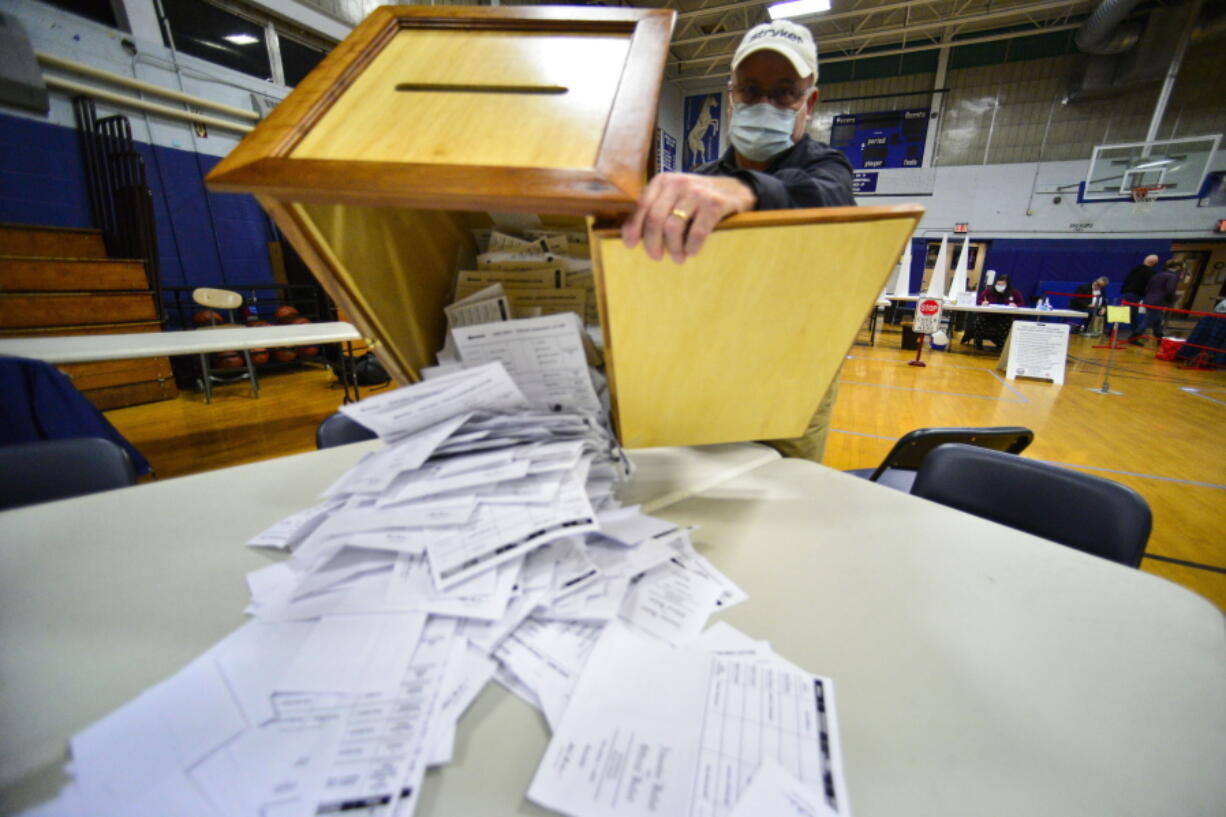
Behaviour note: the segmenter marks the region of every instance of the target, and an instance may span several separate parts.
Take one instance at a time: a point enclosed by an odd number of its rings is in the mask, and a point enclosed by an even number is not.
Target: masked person
[[[983,341],[991,341],[1000,351],[1007,339],[1014,316],[975,313],[972,318],[970,327],[961,339],[963,343],[974,342],[976,349],[983,350]],[[977,299],[977,305],[1013,306],[1018,307],[1025,307],[1025,300],[1020,291],[1013,287],[1007,273],[996,277],[993,284],[986,286],[981,290]]]
[[[1106,276],[1095,279],[1091,284],[1079,285],[1074,291],[1075,295],[1080,296],[1072,299],[1070,303],[1070,309],[1090,313],[1084,324],[1084,329],[1088,336],[1096,336],[1101,334],[1106,310],[1106,288],[1110,282]],[[1071,331],[1076,334],[1083,330],[1082,326],[1074,326]]]
[[[808,28],[783,20],[760,25],[748,31],[734,54],[728,96],[731,107],[729,150],[719,160],[696,168],[692,173],[662,173],[652,178],[639,197],[636,210],[624,224],[621,235],[629,248],[642,242],[649,257],[659,261],[666,251],[677,264],[698,253],[715,225],[729,215],[746,211],[831,206],[854,206],[851,165],[843,154],[811,138],[805,130],[819,97],[816,47]],[[821,461],[836,389],[832,383],[802,438],[766,441],[785,455]]]

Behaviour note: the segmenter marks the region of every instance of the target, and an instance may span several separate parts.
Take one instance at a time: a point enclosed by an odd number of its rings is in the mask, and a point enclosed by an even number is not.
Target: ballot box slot
[[[399,92],[481,93],[504,94],[554,95],[569,93],[570,89],[564,86],[552,85],[507,85],[444,83],[405,83],[396,84],[395,90]]]

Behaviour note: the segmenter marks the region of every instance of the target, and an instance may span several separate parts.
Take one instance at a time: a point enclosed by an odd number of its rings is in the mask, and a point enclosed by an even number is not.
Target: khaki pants
[[[785,457],[808,459],[821,464],[830,426],[833,406],[837,396],[837,382],[841,368],[820,403],[803,435],[797,438],[760,441],[778,450]]]

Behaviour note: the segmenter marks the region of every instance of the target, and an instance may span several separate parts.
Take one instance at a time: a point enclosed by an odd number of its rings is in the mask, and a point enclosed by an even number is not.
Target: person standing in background
[[[727,216],[744,211],[854,205],[851,164],[842,153],[808,136],[807,126],[819,97],[817,50],[808,28],[782,19],[754,27],[744,36],[732,59],[728,97],[731,103],[729,150],[723,156],[688,173],[659,173],[649,181],[639,198],[636,210],[621,227],[625,245],[632,248],[642,241],[648,256],[658,261],[667,253],[676,264],[697,253],[715,226]],[[837,388],[837,375],[799,438],[762,440],[785,456],[822,462]]]
[[[1169,307],[1173,305],[1180,275],[1183,268],[1180,262],[1172,259],[1166,262],[1164,269],[1150,278],[1142,301],[1147,309],[1139,327],[1135,328],[1128,342],[1137,345],[1143,345],[1142,336],[1151,329],[1157,341],[1161,341],[1163,337],[1164,311],[1153,307]]]
[[[1143,298],[1150,280],[1159,261],[1159,256],[1152,254],[1145,257],[1142,263],[1130,270],[1124,282],[1121,292],[1121,301],[1140,303]],[[1130,323],[1134,335],[1140,332],[1138,307],[1132,306],[1130,310]]]

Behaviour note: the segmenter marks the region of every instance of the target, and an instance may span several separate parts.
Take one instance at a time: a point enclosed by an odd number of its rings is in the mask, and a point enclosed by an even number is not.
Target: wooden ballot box
[[[471,268],[476,249],[471,229],[491,224],[488,212],[588,217],[616,426],[626,446],[676,445],[796,436],[803,430],[919,218],[919,207],[841,208],[746,214],[729,219],[712,235],[700,256],[680,265],[651,261],[641,247],[626,251],[615,230],[642,190],[674,12],[656,9],[546,6],[540,7],[387,6],[377,9],[208,175],[212,190],[255,194],[334,300],[375,344],[375,352],[398,383],[414,382],[444,343],[446,306],[457,269]]]

